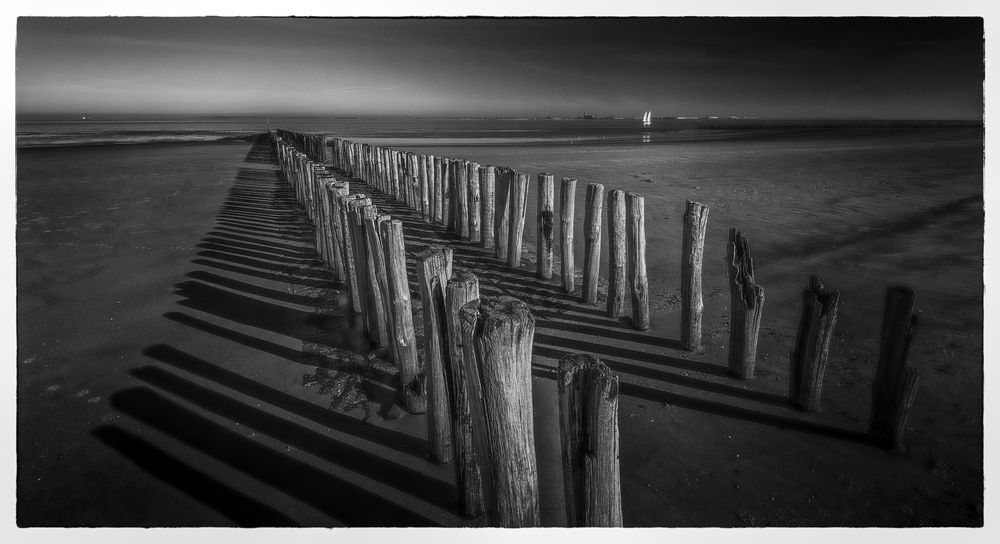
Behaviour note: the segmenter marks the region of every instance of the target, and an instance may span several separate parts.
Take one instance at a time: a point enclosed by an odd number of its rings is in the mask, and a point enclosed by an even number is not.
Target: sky
[[[983,24],[980,18],[659,18],[475,19],[147,18],[23,18],[18,18],[15,80],[17,113],[106,114],[110,113],[473,116],[576,116],[585,113],[634,117],[649,109],[657,116],[749,116],[761,118],[813,118],[981,119],[983,110]]]

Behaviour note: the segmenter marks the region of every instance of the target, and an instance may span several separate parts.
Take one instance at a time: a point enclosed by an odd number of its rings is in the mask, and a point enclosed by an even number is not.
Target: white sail
[[[647,127],[651,125],[651,111],[647,111],[644,113],[643,120],[643,127]]]

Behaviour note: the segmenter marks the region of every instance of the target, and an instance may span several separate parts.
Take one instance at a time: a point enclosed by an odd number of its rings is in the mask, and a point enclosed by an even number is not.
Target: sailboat
[[[650,127],[651,125],[651,111],[646,111],[643,116],[643,127]]]

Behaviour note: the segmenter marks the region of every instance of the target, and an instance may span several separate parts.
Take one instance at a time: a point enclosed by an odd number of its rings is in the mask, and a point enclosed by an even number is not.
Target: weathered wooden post
[[[427,420],[430,455],[431,460],[436,463],[446,463],[452,459],[451,422],[447,378],[445,370],[446,345],[444,335],[447,329],[445,318],[445,299],[449,276],[449,264],[443,248],[432,248],[416,254],[416,267],[423,312],[425,368],[427,382],[428,414]]]
[[[575,198],[577,178],[562,178],[560,192],[561,240],[561,276],[563,288],[566,293],[572,293],[575,289],[575,257],[574,248]]]
[[[755,282],[753,262],[748,238],[735,228],[731,228],[727,248],[727,263],[731,296],[729,352],[729,370],[731,374],[748,380],[753,376],[764,296],[764,289]]]
[[[433,204],[433,211],[432,215],[434,223],[441,223],[443,220],[443,196],[444,191],[443,170],[443,159],[440,157],[435,157],[434,162],[434,181]]]
[[[477,308],[471,303],[462,312],[463,328],[469,328],[480,379],[485,447],[476,451],[483,451],[484,484],[491,516],[491,524],[507,527],[539,526],[540,522],[536,460],[535,456],[531,386],[531,357],[535,323],[527,305],[511,297],[484,297]]]
[[[361,313],[362,309],[357,267],[354,234],[353,234],[351,210],[353,201],[365,198],[364,194],[351,194],[340,197],[341,229],[344,244],[343,253],[345,265],[345,278],[351,301],[351,312],[356,313]]]
[[[626,215],[625,192],[621,190],[610,190],[608,196],[609,258],[608,291],[607,296],[607,316],[615,318],[632,314],[627,298],[628,284],[626,278],[627,267],[626,263],[628,251],[626,245]]]
[[[430,206],[430,198],[432,187],[431,185],[430,174],[433,170],[433,156],[420,155],[421,159],[421,168],[420,172],[421,184],[421,208],[422,216],[425,222],[431,222],[433,213]]]
[[[618,399],[618,377],[594,355],[575,354],[566,356],[559,362],[558,383],[564,490],[568,525],[572,527],[622,527],[622,514],[619,457]]]
[[[453,161],[448,158],[444,158],[442,162],[442,213],[441,222],[447,227],[451,227],[453,220],[453,201],[452,194],[454,182],[454,178],[452,174],[453,167],[452,166]]]
[[[582,294],[582,301],[587,304],[593,304],[597,302],[600,263],[603,197],[604,185],[592,183],[587,186],[584,230],[585,244],[584,272]]]
[[[648,282],[646,260],[646,246],[644,222],[644,197],[635,193],[628,192],[626,196],[627,226],[626,230],[627,246],[627,274],[631,285],[632,315],[632,322],[635,329],[647,331],[650,327]]]
[[[367,274],[367,290],[368,302],[366,306],[371,316],[371,325],[370,334],[376,346],[385,347],[390,346],[389,337],[389,325],[387,312],[386,293],[387,287],[385,271],[384,253],[380,243],[378,223],[379,213],[373,204],[362,209],[362,234],[365,246],[364,252]]]
[[[387,264],[388,282],[388,292],[393,325],[392,340],[395,347],[393,351],[399,370],[400,384],[406,410],[413,414],[426,412],[426,377],[421,373],[412,317],[411,300],[407,274],[404,235],[401,221],[395,219],[382,224],[383,245]]]
[[[468,221],[469,241],[476,243],[481,243],[481,223],[480,194],[479,167],[478,163],[472,162],[467,162],[468,205]]]
[[[495,168],[488,165],[486,166],[481,166],[479,170],[481,206],[481,246],[485,249],[490,249],[494,248],[495,234],[495,207],[496,203],[495,180]]]
[[[702,269],[705,234],[707,226],[709,207],[693,201],[687,201],[683,225],[682,260],[682,288],[681,343],[686,350],[692,351],[700,348],[702,323],[702,316],[704,305],[702,295]]]
[[[342,202],[340,198],[349,195],[349,182],[345,181],[333,182],[328,186],[329,196],[332,205],[330,218],[332,231],[334,235],[332,252],[334,256],[335,264],[334,272],[336,280],[346,284],[347,270],[347,265],[344,250],[344,240],[343,225],[341,221],[341,209]]]
[[[469,239],[469,213],[468,192],[467,161],[461,160],[457,160],[452,163],[455,164],[456,183],[454,192],[456,199],[456,209],[457,213],[456,218],[455,230],[459,235],[461,239]]]
[[[910,344],[916,332],[918,321],[913,312],[916,292],[911,288],[903,286],[887,287],[882,321],[879,360],[873,384],[873,396],[869,432],[874,442],[885,449],[902,450],[902,438],[906,421],[912,406],[919,380],[918,370],[907,361]]]
[[[317,182],[318,186],[316,193],[318,214],[314,222],[315,245],[321,261],[325,263],[332,269],[333,263],[330,257],[329,252],[327,221],[327,213],[329,206],[328,195],[326,189],[326,184],[332,180],[332,176],[324,175],[318,176]]]
[[[418,212],[421,211],[421,200],[419,174],[419,167],[418,156],[412,153],[408,153],[409,158],[410,174],[408,180],[410,200],[410,207]]]
[[[451,388],[450,396],[451,418],[453,428],[452,441],[455,459],[456,477],[459,489],[463,515],[475,518],[485,513],[485,506],[480,468],[478,463],[473,436],[473,416],[469,391],[478,391],[478,386],[469,385],[470,377],[478,381],[478,376],[469,376],[467,372],[469,366],[465,361],[466,352],[462,331],[461,311],[466,304],[479,299],[479,282],[475,275],[465,270],[456,270],[448,284],[446,297],[447,317],[448,362],[446,366],[448,383]]]
[[[392,170],[391,177],[391,192],[393,200],[401,200],[400,187],[400,165],[399,161],[400,155],[400,151],[393,150],[391,153],[391,166]]]
[[[519,173],[513,173],[516,179],[511,178],[513,183],[510,193],[510,217],[508,251],[507,264],[515,269],[520,266],[526,207],[529,178],[527,174]]]
[[[822,389],[828,354],[837,317],[837,307],[839,300],[838,290],[828,291],[816,276],[811,276],[808,287],[803,291],[803,302],[795,345],[790,357],[789,390],[789,400],[792,405],[804,411],[816,411],[820,408]]]
[[[554,175],[546,173],[539,173],[538,179],[537,227],[536,238],[536,274],[541,278],[549,280],[552,276],[554,227]]]
[[[496,208],[497,212],[495,242],[496,255],[498,259],[505,261],[508,259],[509,249],[510,204],[511,200],[511,191],[514,184],[510,181],[514,173],[508,168],[503,168],[498,178],[499,185],[496,192],[497,198]]]

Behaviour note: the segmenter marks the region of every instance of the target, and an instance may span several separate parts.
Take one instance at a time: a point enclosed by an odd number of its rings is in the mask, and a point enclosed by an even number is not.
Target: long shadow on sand
[[[783,395],[754,391],[717,381],[729,379],[727,369],[722,365],[670,356],[662,353],[663,349],[681,350],[679,340],[659,337],[632,330],[626,320],[608,318],[602,310],[582,303],[578,293],[566,293],[558,286],[538,277],[526,268],[512,269],[478,244],[460,238],[442,225],[426,222],[420,214],[357,180],[352,180],[351,192],[366,193],[382,212],[404,221],[411,291],[418,292],[414,268],[415,254],[433,245],[447,245],[453,249],[455,267],[471,270],[480,280],[480,292],[484,295],[510,295],[525,301],[536,318],[534,354],[556,360],[570,354],[583,353],[596,354],[621,377],[635,377],[707,392],[721,399],[732,398],[732,403],[663,391],[624,381],[619,385],[622,394],[729,417],[797,430],[836,439],[867,443],[870,439],[864,432],[804,419],[811,416],[796,413]],[[556,379],[552,368],[536,364],[532,370],[536,376]],[[710,380],[682,375],[665,369],[701,373],[718,379]],[[769,406],[769,411],[755,410],[753,404]],[[788,416],[772,413],[776,410],[788,410]]]
[[[425,474],[416,468],[427,462],[427,441],[385,428],[281,390],[217,364],[164,344],[155,344],[142,352],[157,364],[132,368],[129,374],[147,384],[112,394],[111,403],[116,410],[191,448],[197,450],[331,516],[334,522],[354,526],[428,526],[442,523],[405,505],[405,494],[450,513],[457,509],[457,491],[453,484]],[[372,371],[366,359],[371,347],[358,319],[345,310],[342,297],[312,246],[315,235],[292,191],[281,179],[268,138],[261,137],[247,154],[246,163],[271,167],[241,168],[217,217],[217,224],[200,242],[192,271],[174,287],[183,311],[169,311],[163,316],[208,339],[217,338],[257,350],[271,360],[331,371],[331,376],[365,374],[362,389],[383,415],[399,402],[397,376]],[[183,459],[174,458],[146,439],[111,424],[92,431],[101,441],[159,479],[218,511],[239,526],[289,526],[297,524],[278,509],[284,499],[257,494],[252,497],[189,466]],[[279,443],[286,444],[339,468],[333,469],[261,443],[216,422],[217,418],[242,424]],[[403,454],[411,461],[392,460],[364,447],[365,442]],[[303,420],[349,435],[349,443],[302,425]],[[392,491],[368,490],[346,474],[358,474]],[[245,396],[261,401],[254,406],[238,399]],[[194,375],[207,382],[193,382],[186,375]]]
[[[353,526],[433,526],[435,522],[421,515],[321,469],[263,445],[254,440],[207,419],[198,413],[175,402],[148,387],[134,387],[111,395],[111,405],[117,410],[165,434],[182,443],[249,475],[294,498],[307,503],[342,523]]]

